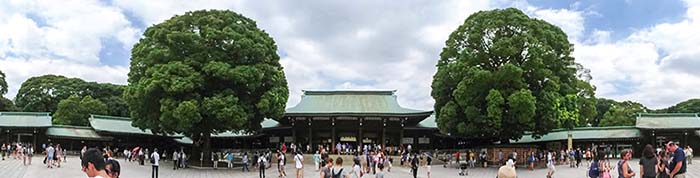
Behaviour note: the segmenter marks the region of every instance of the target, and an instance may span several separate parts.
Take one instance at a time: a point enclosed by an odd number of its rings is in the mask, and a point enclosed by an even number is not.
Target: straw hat
[[[501,167],[500,167],[497,174],[498,178],[516,178],[516,172],[515,168],[514,168],[510,166],[503,166]]]

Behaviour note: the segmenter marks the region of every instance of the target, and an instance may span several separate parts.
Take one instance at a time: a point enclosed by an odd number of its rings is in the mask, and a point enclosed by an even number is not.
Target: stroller
[[[467,176],[468,174],[468,165],[466,161],[464,162],[460,162],[459,165],[460,170],[459,175],[462,176]]]

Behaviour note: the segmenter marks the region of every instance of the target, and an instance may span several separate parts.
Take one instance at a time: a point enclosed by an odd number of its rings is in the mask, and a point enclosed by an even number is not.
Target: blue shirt
[[[673,157],[671,158],[671,162],[668,167],[670,171],[673,171],[678,163],[680,163],[682,164],[681,168],[678,172],[677,174],[685,173],[686,171],[686,157],[684,152],[682,148],[678,147],[675,152],[674,150]]]

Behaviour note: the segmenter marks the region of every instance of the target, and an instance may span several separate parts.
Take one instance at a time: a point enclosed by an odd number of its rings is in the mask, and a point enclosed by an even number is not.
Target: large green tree
[[[53,123],[56,124],[67,125],[88,126],[89,122],[88,119],[90,114],[98,114],[102,115],[107,114],[108,106],[100,101],[101,100],[94,99],[90,96],[80,97],[77,95],[73,95],[68,98],[61,100],[58,105],[58,109],[53,116]]]
[[[77,95],[81,97],[89,96],[106,104],[110,108],[106,114],[114,116],[128,116],[128,107],[122,96],[124,86],[105,83],[87,82],[78,78],[69,78],[57,75],[42,75],[44,76],[32,77],[23,82],[15,98],[16,104],[19,110],[30,112],[55,112],[60,101],[73,95]]]
[[[653,112],[662,113],[700,113],[700,99],[691,99],[684,101],[668,108],[660,109]]]
[[[519,10],[512,8],[500,10],[483,11],[470,15],[449,37],[438,62],[432,85],[432,95],[435,100],[438,126],[442,132],[465,136],[479,136],[507,142],[512,139],[520,139],[525,131],[533,131],[533,136],[538,137],[555,128],[562,127],[570,128],[582,124],[581,119],[594,117],[594,88],[587,83],[587,79],[578,77],[582,73],[586,73],[580,65],[576,63],[571,55],[574,46],[567,40],[566,34],[559,28],[542,20],[530,18]]]
[[[130,109],[133,125],[143,129],[149,129],[158,133],[183,133],[193,138],[208,157],[210,134],[228,131],[245,131],[254,132],[260,129],[263,118],[279,118],[283,116],[288,94],[287,84],[274,41],[268,34],[258,28],[254,21],[239,14],[228,10],[201,10],[186,13],[152,26],[145,31],[144,36],[133,48],[129,76],[125,96]]]
[[[62,100],[74,94],[80,94],[80,88],[84,81],[77,78],[68,78],[56,75],[42,75],[44,76],[32,77],[23,82],[15,98],[16,107],[22,111],[33,112],[55,112],[58,104]]]
[[[643,113],[649,111],[646,107],[639,103],[630,101],[626,101],[622,102],[617,102],[611,105],[607,112],[604,115],[599,124],[599,126],[631,126],[635,125],[636,117],[638,113]]]
[[[16,110],[12,101],[2,96],[8,92],[8,87],[5,77],[6,79],[6,75],[1,71],[0,72],[0,111],[11,111]]]

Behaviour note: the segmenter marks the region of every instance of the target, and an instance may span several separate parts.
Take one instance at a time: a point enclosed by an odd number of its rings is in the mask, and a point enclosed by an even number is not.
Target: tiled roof
[[[587,127],[575,128],[571,130],[572,138],[574,140],[590,140],[613,139],[632,139],[641,138],[641,131],[633,126],[617,126],[615,127]],[[556,141],[567,140],[568,136],[569,130],[563,129],[556,129],[538,139],[534,139],[528,134],[524,135],[520,140],[516,141],[511,141],[511,143],[526,143],[539,142]]]
[[[697,113],[666,113],[660,114],[644,113],[640,113],[636,119],[636,127],[642,129],[700,129],[700,118]]]
[[[111,140],[111,137],[105,137],[101,136],[95,132],[92,128],[88,127],[74,126],[69,126],[55,125],[47,129],[46,134],[47,136],[57,138],[68,138],[72,139],[91,140]]]
[[[92,115],[89,119],[90,125],[95,131],[102,132],[107,132],[125,134],[151,135],[154,135],[149,129],[143,130],[140,129],[131,125],[132,122],[130,118],[122,117],[108,116],[96,115]]]
[[[52,125],[51,120],[51,116],[49,116],[49,113],[41,112],[0,112],[0,127],[49,127]]]
[[[301,101],[295,106],[286,110],[286,115],[305,114],[343,114],[356,115],[377,114],[410,115],[428,115],[433,111],[427,111],[404,108],[399,105],[394,90],[361,91],[347,90],[313,91],[305,90],[303,95]]]

